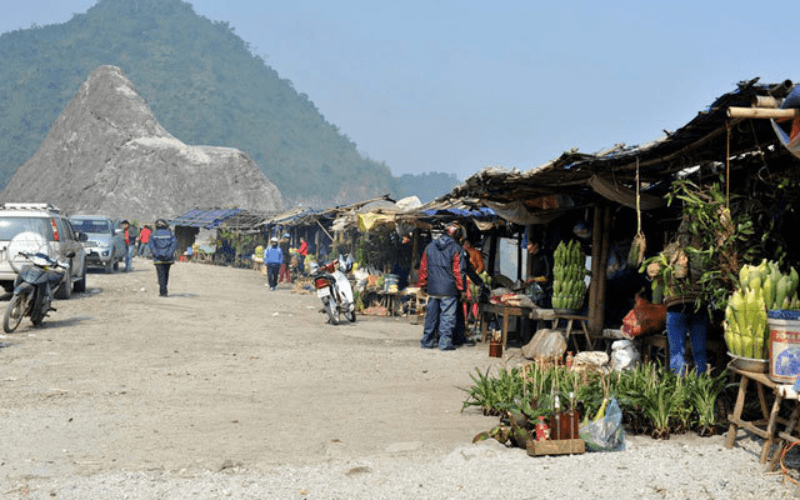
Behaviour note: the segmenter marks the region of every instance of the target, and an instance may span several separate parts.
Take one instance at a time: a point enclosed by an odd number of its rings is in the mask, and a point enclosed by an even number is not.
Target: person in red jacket
[[[418,285],[429,297],[421,346],[427,349],[434,349],[438,343],[439,350],[454,350],[459,343],[457,328],[457,310],[460,298],[465,292],[466,261],[462,248],[458,242],[462,230],[458,224],[451,224],[441,236],[427,245],[420,263]]]
[[[145,225],[140,232],[137,240],[137,244],[138,250],[136,256],[141,257],[147,258],[149,255],[149,239],[152,232],[149,225]]]
[[[301,275],[305,275],[304,264],[305,258],[308,254],[308,245],[305,238],[300,238],[301,243],[298,249],[298,267]]]

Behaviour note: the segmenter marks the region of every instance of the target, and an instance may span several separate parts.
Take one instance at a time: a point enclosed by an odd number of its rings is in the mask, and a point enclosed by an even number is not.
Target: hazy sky
[[[590,154],[622,142],[630,146],[646,143],[682,126],[724,93],[734,90],[737,82],[760,76],[763,83],[800,80],[800,57],[795,53],[800,3],[788,2],[761,4],[743,0],[599,1],[347,0],[189,0],[197,13],[214,21],[225,21],[284,78],[291,80],[298,92],[306,93],[325,117],[357,144],[361,153],[386,163],[395,175],[433,171],[452,173],[463,179],[490,165],[525,169],[539,166],[573,148]],[[95,0],[27,0],[3,3],[0,32],[63,22],[95,5]]]

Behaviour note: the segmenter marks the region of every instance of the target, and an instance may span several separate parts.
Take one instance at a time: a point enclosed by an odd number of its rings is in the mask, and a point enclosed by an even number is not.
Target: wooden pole
[[[606,269],[610,248],[611,211],[609,207],[595,205],[592,238],[592,273],[590,286],[589,317],[589,325],[590,335],[597,337],[601,335],[604,326],[606,286]]]
[[[591,259],[591,272],[589,292],[589,303],[588,318],[590,331],[594,332],[597,320],[598,298],[599,291],[598,287],[601,268],[600,264],[601,246],[601,239],[602,231],[600,230],[602,222],[602,216],[603,208],[596,203],[593,207],[593,211]]]
[[[796,109],[784,109],[762,108],[729,107],[727,111],[728,117],[733,118],[758,119],[769,119],[792,118],[800,116],[800,110]]]
[[[596,311],[596,324],[592,334],[596,336],[600,336],[604,327],[605,313],[606,281],[607,281],[606,268],[610,252],[611,241],[612,211],[607,205],[604,209],[603,220],[603,225],[601,241],[601,254],[599,266],[600,272],[598,278],[598,300],[599,306]]]

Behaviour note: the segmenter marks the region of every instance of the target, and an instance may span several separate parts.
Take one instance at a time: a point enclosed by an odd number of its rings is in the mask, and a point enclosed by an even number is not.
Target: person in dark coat
[[[168,294],[168,286],[170,267],[174,263],[175,253],[177,249],[177,239],[174,234],[169,228],[167,221],[163,219],[158,219],[155,224],[156,230],[150,236],[148,244],[156,269],[159,288],[159,295],[165,298]]]
[[[457,310],[460,298],[465,292],[465,282],[466,264],[462,247],[456,242],[460,237],[461,228],[456,223],[447,227],[446,233],[426,246],[420,264],[418,285],[429,297],[421,347],[432,349],[438,345],[440,350],[453,350],[456,346]]]

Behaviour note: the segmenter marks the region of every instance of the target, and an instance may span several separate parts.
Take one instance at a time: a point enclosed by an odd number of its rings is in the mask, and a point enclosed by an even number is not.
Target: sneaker
[[[476,345],[475,341],[471,339],[467,338],[469,339],[464,340],[462,344],[463,346],[467,346],[472,347]]]

